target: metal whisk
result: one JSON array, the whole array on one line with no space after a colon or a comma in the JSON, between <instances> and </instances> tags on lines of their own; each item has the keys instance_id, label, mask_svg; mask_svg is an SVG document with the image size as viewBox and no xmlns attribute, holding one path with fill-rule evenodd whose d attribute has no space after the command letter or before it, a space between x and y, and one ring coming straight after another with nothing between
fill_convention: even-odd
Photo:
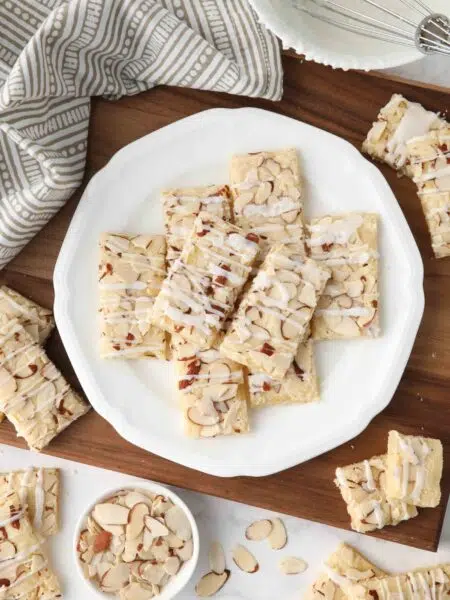
<instances>
[{"instance_id":1,"label":"metal whisk","mask_svg":"<svg viewBox=\"0 0 450 600\"><path fill-rule=\"evenodd\" d=\"M444 15L435 13L421 0L398 0L406 7L412 10L416 17L416 21L403 15L396 10L388 7L390 0L360 0L376 10L373 17L360 10L345 6L338 0L294 0L295 7L313 17L347 30L386 41L408 46L416 46L423 54L445 54L450 56L450 18Z\"/></svg>"}]
</instances>

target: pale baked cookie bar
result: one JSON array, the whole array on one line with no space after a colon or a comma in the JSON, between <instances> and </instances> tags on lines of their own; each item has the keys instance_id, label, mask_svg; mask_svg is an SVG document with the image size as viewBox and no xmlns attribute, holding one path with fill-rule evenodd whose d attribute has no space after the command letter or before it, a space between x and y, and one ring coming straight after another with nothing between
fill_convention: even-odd
<instances>
[{"instance_id":1,"label":"pale baked cookie bar","mask_svg":"<svg viewBox=\"0 0 450 600\"><path fill-rule=\"evenodd\" d=\"M15 471L7 473L0 473L0 496L6 495L13 491L17 493L22 505L27 507L27 512L35 530L46 537L57 533L59 529L59 501L60 485L59 470L50 468L31 468L23 471Z\"/></svg>"},{"instance_id":2,"label":"pale baked cookie bar","mask_svg":"<svg viewBox=\"0 0 450 600\"><path fill-rule=\"evenodd\" d=\"M348 213L343 215L329 215L312 219L307 227L309 234L307 245L311 257L331 269L331 276L319 301L312 323L313 339L347 339L361 337L375 337L379 335L379 316L377 230L378 215L367 213Z\"/></svg>"},{"instance_id":3,"label":"pale baked cookie bar","mask_svg":"<svg viewBox=\"0 0 450 600\"><path fill-rule=\"evenodd\" d=\"M153 313L153 323L172 334L176 333L200 349L208 349L212 347L231 312L240 293L250 274L252 265L258 253L258 236L246 233L239 228L203 211L195 220L193 230L184 247L180 258L174 262L155 302Z\"/></svg>"},{"instance_id":4,"label":"pale baked cookie bar","mask_svg":"<svg viewBox=\"0 0 450 600\"><path fill-rule=\"evenodd\" d=\"M364 461L336 469L336 476L335 483L340 490L342 496L347 505L347 510L351 518L351 527L356 531L363 533L383 528L388 525L396 525L402 521L415 517L418 513L416 507L399 500L387 497L386 490L386 455L374 457Z\"/></svg>"},{"instance_id":5,"label":"pale baked cookie bar","mask_svg":"<svg viewBox=\"0 0 450 600\"><path fill-rule=\"evenodd\" d=\"M359 582L354 584L348 588L347 593L351 600L434 600L447 598L450 592L450 563L424 569L420 569L400 575L384 577L378 577Z\"/></svg>"},{"instance_id":6,"label":"pale baked cookie bar","mask_svg":"<svg viewBox=\"0 0 450 600\"><path fill-rule=\"evenodd\" d=\"M433 250L437 259L450 255L450 127L447 123L444 128L431 132L425 136L412 139L407 145L409 165L412 177L418 188L418 192L431 237Z\"/></svg>"},{"instance_id":7,"label":"pale baked cookie bar","mask_svg":"<svg viewBox=\"0 0 450 600\"><path fill-rule=\"evenodd\" d=\"M318 401L320 396L314 356L314 344L312 340L300 344L294 359L285 376L282 380L278 381L263 373L249 373L248 378L250 402L251 407L261 407L278 404L307 403Z\"/></svg>"},{"instance_id":8,"label":"pale baked cookie bar","mask_svg":"<svg viewBox=\"0 0 450 600\"><path fill-rule=\"evenodd\" d=\"M0 496L0 600L51 600L62 597L58 580L48 567L47 558L41 548L43 540L39 535L34 532L31 524L17 493L13 491Z\"/></svg>"},{"instance_id":9,"label":"pale baked cookie bar","mask_svg":"<svg viewBox=\"0 0 450 600\"><path fill-rule=\"evenodd\" d=\"M163 235L133 235L113 233L105 233L100 237L99 292L100 339L100 357L105 358L123 358L127 359L146 358L154 358L165 359L167 350L166 335L161 329L151 324L154 300L166 275L166 243Z\"/></svg>"},{"instance_id":10,"label":"pale baked cookie bar","mask_svg":"<svg viewBox=\"0 0 450 600\"><path fill-rule=\"evenodd\" d=\"M195 219L200 212L208 212L226 221L232 221L230 188L226 185L211 185L209 186L167 189L162 192L162 197L167 245L167 261L170 268L175 259L179 257L186 240L190 235Z\"/></svg>"},{"instance_id":11,"label":"pale baked cookie bar","mask_svg":"<svg viewBox=\"0 0 450 600\"><path fill-rule=\"evenodd\" d=\"M12 319L16 319L33 338L42 345L49 336L55 325L52 311L43 307L31 300L23 296L14 290L4 285L0 287L0 326L5 325Z\"/></svg>"},{"instance_id":12,"label":"pale baked cookie bar","mask_svg":"<svg viewBox=\"0 0 450 600\"><path fill-rule=\"evenodd\" d=\"M289 148L271 152L261 152L232 156L230 172L234 217L236 224L246 230L257 234L261 239L261 260L274 243L293 244L302 244L304 239L303 222L302 185L296 148Z\"/></svg>"},{"instance_id":13,"label":"pale baked cookie bar","mask_svg":"<svg viewBox=\"0 0 450 600\"><path fill-rule=\"evenodd\" d=\"M362 150L373 158L385 162L396 169L403 169L409 175L411 174L407 163L408 156L407 144L412 138L424 135L432 130L441 128L445 122L437 114L426 110L420 104L409 101L399 94L394 94L386 106L382 108L367 137L362 146Z\"/></svg>"},{"instance_id":14,"label":"pale baked cookie bar","mask_svg":"<svg viewBox=\"0 0 450 600\"><path fill-rule=\"evenodd\" d=\"M244 372L242 366L222 356L216 347L206 350L199 350L175 333L171 340L173 355L176 362L177 382L184 419L184 426L185 432L188 436L197 438L214 437L220 435L224 435L245 433L249 431L249 425L246 390Z\"/></svg>"},{"instance_id":15,"label":"pale baked cookie bar","mask_svg":"<svg viewBox=\"0 0 450 600\"><path fill-rule=\"evenodd\" d=\"M220 347L220 352L229 358L247 366L254 373L262 372L280 381L285 375L294 359L299 345L304 339L308 331L310 321L320 296L330 275L330 270L310 259L304 257L287 246L277 245L268 254L261 269L242 300Z\"/></svg>"},{"instance_id":16,"label":"pale baked cookie bar","mask_svg":"<svg viewBox=\"0 0 450 600\"><path fill-rule=\"evenodd\" d=\"M396 431L389 431L386 479L386 492L389 497L398 499L420 507L435 507L439 504L441 497L440 481L442 476L443 464L443 450L441 441L436 439L403 435Z\"/></svg>"},{"instance_id":17,"label":"pale baked cookie bar","mask_svg":"<svg viewBox=\"0 0 450 600\"><path fill-rule=\"evenodd\" d=\"M386 575L383 571L374 565L352 547L346 543L341 543L333 554L328 559L325 563L325 570L310 587L305 594L304 600L345 600L347 597L346 591L348 587L358 582L369 580L375 577L382 577Z\"/></svg>"},{"instance_id":18,"label":"pale baked cookie bar","mask_svg":"<svg viewBox=\"0 0 450 600\"><path fill-rule=\"evenodd\" d=\"M0 409L15 426L18 436L23 437L31 449L40 451L57 435L74 421L88 411L90 407L73 391L52 362L48 358L45 352L31 337L18 322L12 322L0 329Z\"/></svg>"}]
</instances>

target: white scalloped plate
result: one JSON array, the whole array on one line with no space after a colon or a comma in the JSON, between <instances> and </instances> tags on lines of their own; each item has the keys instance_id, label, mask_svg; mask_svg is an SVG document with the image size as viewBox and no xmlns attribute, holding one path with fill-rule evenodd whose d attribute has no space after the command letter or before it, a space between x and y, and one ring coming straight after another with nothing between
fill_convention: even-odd
<instances>
[{"instance_id":1,"label":"white scalloped plate","mask_svg":"<svg viewBox=\"0 0 450 600\"><path fill-rule=\"evenodd\" d=\"M390 401L406 365L423 312L423 266L416 244L394 196L380 172L346 141L298 121L266 111L246 108L233 110L209 110L179 121L134 142L117 153L102 171L92 179L79 204L63 244L54 273L56 321L65 346L85 392L94 407L127 440L154 453L186 466L218 476L262 476L288 468L329 450L359 434ZM382 271L381 282L383 336L377 340L318 343L317 350L323 401L314 405L274 407L251 412L252 432L247 435L194 441L183 436L177 400L173 365L157 361L137 361L101 360L97 352L97 239L103 231L164 232L158 191L163 187L227 182L227 166L231 153L296 145L299 151L306 182L306 210L310 215L354 210L379 212L381 219L380 247Z\"/></svg>"},{"instance_id":2,"label":"white scalloped plate","mask_svg":"<svg viewBox=\"0 0 450 600\"><path fill-rule=\"evenodd\" d=\"M337 68L366 70L392 68L420 59L425 56L415 48L378 40L342 29L316 19L299 11L294 5L301 0L250 0L261 21L282 40L284 49L292 48L299 54L304 54L307 59ZM338 4L361 11L370 17L381 18L384 22L399 26L409 32L414 30L369 5L366 0L339 0ZM381 5L397 12L417 25L421 20L420 14L404 5L403 0L377 0ZM433 11L449 15L449 0L424 0Z\"/></svg>"}]
</instances>

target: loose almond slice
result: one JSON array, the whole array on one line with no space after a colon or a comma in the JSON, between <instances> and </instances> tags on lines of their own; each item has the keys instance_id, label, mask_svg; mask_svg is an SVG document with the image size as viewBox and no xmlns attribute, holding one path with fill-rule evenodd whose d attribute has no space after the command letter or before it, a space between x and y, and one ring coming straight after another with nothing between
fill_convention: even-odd
<instances>
[{"instance_id":1,"label":"loose almond slice","mask_svg":"<svg viewBox=\"0 0 450 600\"><path fill-rule=\"evenodd\" d=\"M255 541L261 541L267 538L270 534L272 530L273 526L271 521L266 519L260 520L254 522L248 526L245 532L245 536L248 540Z\"/></svg>"},{"instance_id":2,"label":"loose almond slice","mask_svg":"<svg viewBox=\"0 0 450 600\"><path fill-rule=\"evenodd\" d=\"M149 505L142 503L137 503L129 512L128 524L126 528L126 536L127 540L135 539L139 537L143 531L144 527L144 519L149 518L148 516L150 511Z\"/></svg>"},{"instance_id":3,"label":"loose almond slice","mask_svg":"<svg viewBox=\"0 0 450 600\"><path fill-rule=\"evenodd\" d=\"M167 558L165 562L164 563L164 569L168 575L173 576L179 571L181 564L179 558L176 556L172 556L168 558Z\"/></svg>"},{"instance_id":4,"label":"loose almond slice","mask_svg":"<svg viewBox=\"0 0 450 600\"><path fill-rule=\"evenodd\" d=\"M153 597L153 593L151 587L142 583L134 582L129 584L119 592L119 596L120 600L148 600Z\"/></svg>"},{"instance_id":5,"label":"loose almond slice","mask_svg":"<svg viewBox=\"0 0 450 600\"><path fill-rule=\"evenodd\" d=\"M95 554L102 552L109 549L112 537L111 533L107 531L103 531L96 535L93 545L93 550Z\"/></svg>"},{"instance_id":6,"label":"loose almond slice","mask_svg":"<svg viewBox=\"0 0 450 600\"><path fill-rule=\"evenodd\" d=\"M101 579L101 586L103 590L109 592L109 593L118 592L119 590L127 585L129 578L130 570L129 565L123 563L119 563L113 566L108 570L106 571Z\"/></svg>"},{"instance_id":7,"label":"loose almond slice","mask_svg":"<svg viewBox=\"0 0 450 600\"><path fill-rule=\"evenodd\" d=\"M225 560L225 556L224 551L222 545L218 542L214 542L210 545L209 554L209 564L211 571L219 575L221 575L225 570L226 565Z\"/></svg>"},{"instance_id":8,"label":"loose almond slice","mask_svg":"<svg viewBox=\"0 0 450 600\"><path fill-rule=\"evenodd\" d=\"M142 503L146 504L151 507L152 503L152 499L144 494L140 492L136 491L131 491L125 495L123 501L127 507L131 509L137 504Z\"/></svg>"},{"instance_id":9,"label":"loose almond slice","mask_svg":"<svg viewBox=\"0 0 450 600\"><path fill-rule=\"evenodd\" d=\"M211 572L203 576L197 584L195 588L196 593L198 597L209 597L215 595L224 585L227 581L230 575L230 570L225 570L222 574L218 575L217 573Z\"/></svg>"},{"instance_id":10,"label":"loose almond slice","mask_svg":"<svg viewBox=\"0 0 450 600\"><path fill-rule=\"evenodd\" d=\"M189 560L192 556L193 552L193 543L192 539L185 542L183 547L175 549L175 553L181 560L185 562Z\"/></svg>"},{"instance_id":11,"label":"loose almond slice","mask_svg":"<svg viewBox=\"0 0 450 600\"><path fill-rule=\"evenodd\" d=\"M307 568L307 563L302 559L295 557L284 557L279 563L279 568L281 572L287 575L303 573Z\"/></svg>"},{"instance_id":12,"label":"loose almond slice","mask_svg":"<svg viewBox=\"0 0 450 600\"><path fill-rule=\"evenodd\" d=\"M239 568L245 572L250 573L254 573L258 571L259 565L257 561L253 555L242 545L237 545L233 551L233 559L235 563Z\"/></svg>"},{"instance_id":13,"label":"loose almond slice","mask_svg":"<svg viewBox=\"0 0 450 600\"><path fill-rule=\"evenodd\" d=\"M192 538L192 532L189 520L184 511L178 506L172 506L166 513L164 517L167 527L178 537L186 541Z\"/></svg>"},{"instance_id":14,"label":"loose almond slice","mask_svg":"<svg viewBox=\"0 0 450 600\"><path fill-rule=\"evenodd\" d=\"M283 522L280 518L272 519L272 530L269 536L268 540L272 549L277 550L284 548L287 542L287 533Z\"/></svg>"},{"instance_id":15,"label":"loose almond slice","mask_svg":"<svg viewBox=\"0 0 450 600\"><path fill-rule=\"evenodd\" d=\"M114 525L127 525L130 511L129 509L118 504L105 503L96 505L92 516L101 524Z\"/></svg>"},{"instance_id":16,"label":"loose almond slice","mask_svg":"<svg viewBox=\"0 0 450 600\"><path fill-rule=\"evenodd\" d=\"M155 518L146 515L145 520L145 526L151 533L155 537L167 536L169 533L169 529L165 525Z\"/></svg>"}]
</instances>

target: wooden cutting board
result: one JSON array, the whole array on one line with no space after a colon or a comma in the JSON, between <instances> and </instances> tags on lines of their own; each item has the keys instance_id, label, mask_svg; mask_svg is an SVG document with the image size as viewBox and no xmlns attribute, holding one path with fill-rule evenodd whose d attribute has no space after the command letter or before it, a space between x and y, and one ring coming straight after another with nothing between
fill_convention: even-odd
<instances>
[{"instance_id":1,"label":"wooden cutting board","mask_svg":"<svg viewBox=\"0 0 450 600\"><path fill-rule=\"evenodd\" d=\"M443 520L450 472L450 398L448 393L450 380L450 259L437 261L433 257L423 216L412 182L398 178L394 172L382 166L383 171L397 196L422 253L425 267L426 310L410 360L398 389L389 407L372 422L363 434L333 451L289 470L269 477L220 479L184 468L135 447L121 439L111 426L93 411L73 425L50 445L47 452L66 458L132 474L318 521L347 529L349 520L343 503L332 481L335 468L385 451L388 430L397 428L406 433L434 436L444 440L446 461L443 501L439 508L422 510L418 518L380 532L380 537L429 550L436 550ZM285 93L282 102L276 103L212 93L163 87L115 102L99 99L93 100L86 180L106 164L115 152L130 142L178 119L208 108L254 106L285 114L337 134L359 147L379 109L395 91L422 103L430 109L442 111L450 108L450 94L413 87L360 73L338 71L285 56ZM51 308L53 300L52 272L64 236L80 196L78 192L54 219L2 273L0 278L18 290ZM80 387L56 331L48 346L49 354L73 384ZM7 422L0 426L0 442L23 446ZM323 148L323 169L334 158ZM150 187L152 164L148 167Z\"/></svg>"}]
</instances>

